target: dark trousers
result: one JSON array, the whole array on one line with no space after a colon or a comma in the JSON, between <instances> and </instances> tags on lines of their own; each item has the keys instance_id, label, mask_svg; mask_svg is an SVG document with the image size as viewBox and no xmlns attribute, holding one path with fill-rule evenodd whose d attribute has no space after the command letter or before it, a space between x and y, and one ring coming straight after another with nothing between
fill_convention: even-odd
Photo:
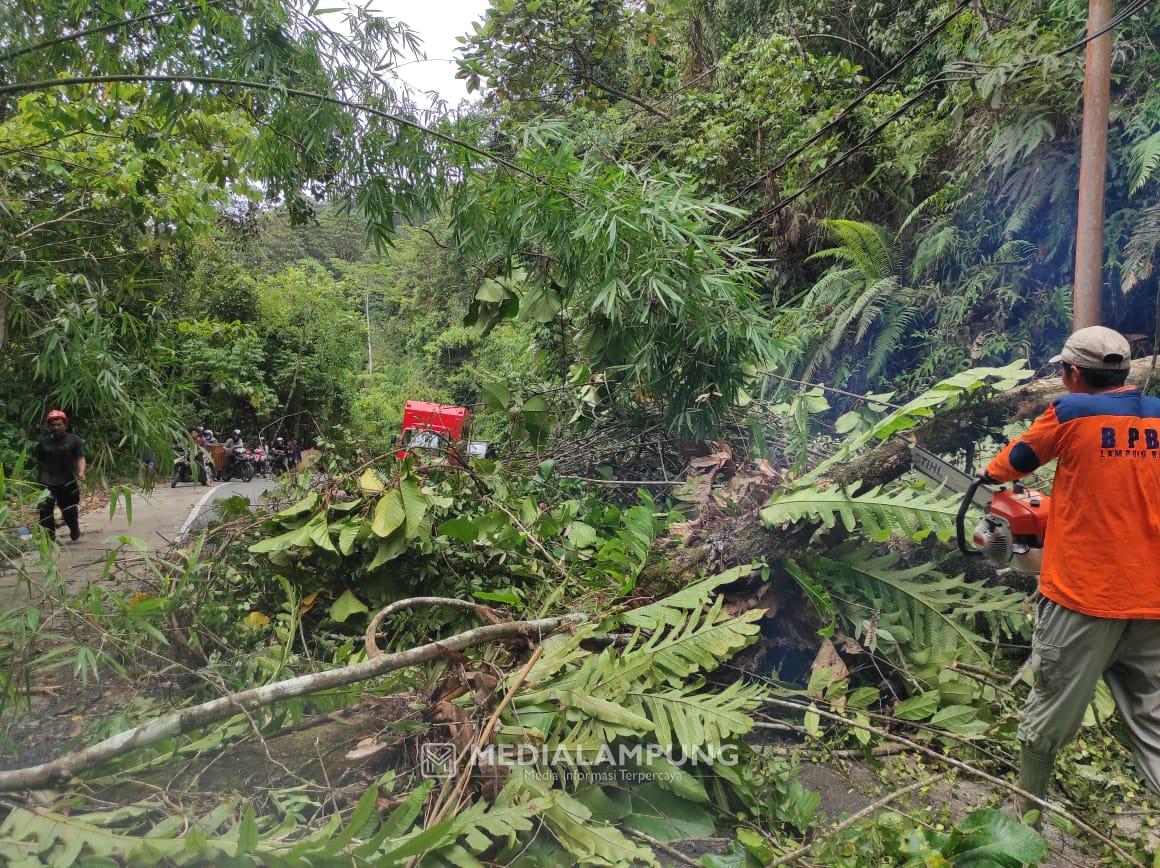
<instances>
[{"instance_id":1,"label":"dark trousers","mask_svg":"<svg viewBox=\"0 0 1160 868\"><path fill-rule=\"evenodd\" d=\"M59 508L73 538L80 536L79 517L79 506L80 494L79 487L75 482L59 486L47 486L49 494L39 503L39 523L46 531L50 538L55 538L55 519L54 512L55 508Z\"/></svg>"}]
</instances>

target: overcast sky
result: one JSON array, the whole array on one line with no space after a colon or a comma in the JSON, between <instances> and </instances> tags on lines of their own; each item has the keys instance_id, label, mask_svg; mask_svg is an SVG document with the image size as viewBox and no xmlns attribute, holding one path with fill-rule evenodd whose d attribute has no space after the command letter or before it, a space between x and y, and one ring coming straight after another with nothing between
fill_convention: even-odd
<instances>
[{"instance_id":1,"label":"overcast sky","mask_svg":"<svg viewBox=\"0 0 1160 868\"><path fill-rule=\"evenodd\" d=\"M470 31L472 22L482 17L489 4L488 0L374 0L372 5L375 10L407 24L422 40L422 48L428 60L409 64L398 69L398 74L408 83L420 90L435 90L453 109L467 94L463 81L454 78L456 66L452 60L455 50L459 45L454 38Z\"/></svg>"}]
</instances>

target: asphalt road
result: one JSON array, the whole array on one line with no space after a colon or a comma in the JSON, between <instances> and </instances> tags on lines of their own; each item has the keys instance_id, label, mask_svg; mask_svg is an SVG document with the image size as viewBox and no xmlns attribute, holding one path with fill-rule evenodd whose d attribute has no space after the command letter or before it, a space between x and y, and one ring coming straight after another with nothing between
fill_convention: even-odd
<instances>
[{"instance_id":1,"label":"asphalt road","mask_svg":"<svg viewBox=\"0 0 1160 868\"><path fill-rule=\"evenodd\" d=\"M216 502L239 496L246 497L252 504L256 504L264 493L274 489L278 483L274 478L256 477L249 482L233 481L213 484L206 490L202 500L192 507L178 529L179 535L194 532L203 528L213 519Z\"/></svg>"},{"instance_id":2,"label":"asphalt road","mask_svg":"<svg viewBox=\"0 0 1160 868\"><path fill-rule=\"evenodd\" d=\"M66 527L58 530L62 541L57 567L69 586L78 589L113 578L105 572L110 552L117 552L114 575L118 566L141 562L150 555L165 549L182 534L202 528L212 519L215 502L234 496L244 496L253 503L276 486L276 480L257 477L249 483L237 481L215 483L208 487L185 484L172 488L163 479L150 493L134 492L131 497L131 514L121 502L111 517L108 508L95 509L81 515L82 538L75 542L69 541ZM31 554L25 558L27 581L15 569L0 570L0 606L5 608L38 598L43 572L35 563L35 555Z\"/></svg>"}]
</instances>

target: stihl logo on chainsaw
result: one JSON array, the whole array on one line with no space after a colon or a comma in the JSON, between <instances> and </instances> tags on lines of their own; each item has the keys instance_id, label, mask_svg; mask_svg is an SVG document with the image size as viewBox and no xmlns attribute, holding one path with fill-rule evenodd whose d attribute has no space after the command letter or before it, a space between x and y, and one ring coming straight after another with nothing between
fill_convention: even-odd
<instances>
[{"instance_id":1,"label":"stihl logo on chainsaw","mask_svg":"<svg viewBox=\"0 0 1160 868\"><path fill-rule=\"evenodd\" d=\"M1160 458L1160 432L1151 428L1140 429L1130 426L1126 432L1126 443L1117 443L1117 430L1111 427L1102 427L1101 431L1100 458Z\"/></svg>"}]
</instances>

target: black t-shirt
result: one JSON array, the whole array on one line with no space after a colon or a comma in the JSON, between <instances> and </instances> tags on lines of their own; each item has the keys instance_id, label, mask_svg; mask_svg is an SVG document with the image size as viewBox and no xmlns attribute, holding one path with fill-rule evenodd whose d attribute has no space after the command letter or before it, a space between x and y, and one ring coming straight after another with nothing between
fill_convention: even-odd
<instances>
[{"instance_id":1,"label":"black t-shirt","mask_svg":"<svg viewBox=\"0 0 1160 868\"><path fill-rule=\"evenodd\" d=\"M40 484L48 486L67 485L76 481L76 467L78 459L84 457L83 440L75 434L67 433L59 438L52 434L47 435L40 440L32 453L40 465Z\"/></svg>"}]
</instances>

